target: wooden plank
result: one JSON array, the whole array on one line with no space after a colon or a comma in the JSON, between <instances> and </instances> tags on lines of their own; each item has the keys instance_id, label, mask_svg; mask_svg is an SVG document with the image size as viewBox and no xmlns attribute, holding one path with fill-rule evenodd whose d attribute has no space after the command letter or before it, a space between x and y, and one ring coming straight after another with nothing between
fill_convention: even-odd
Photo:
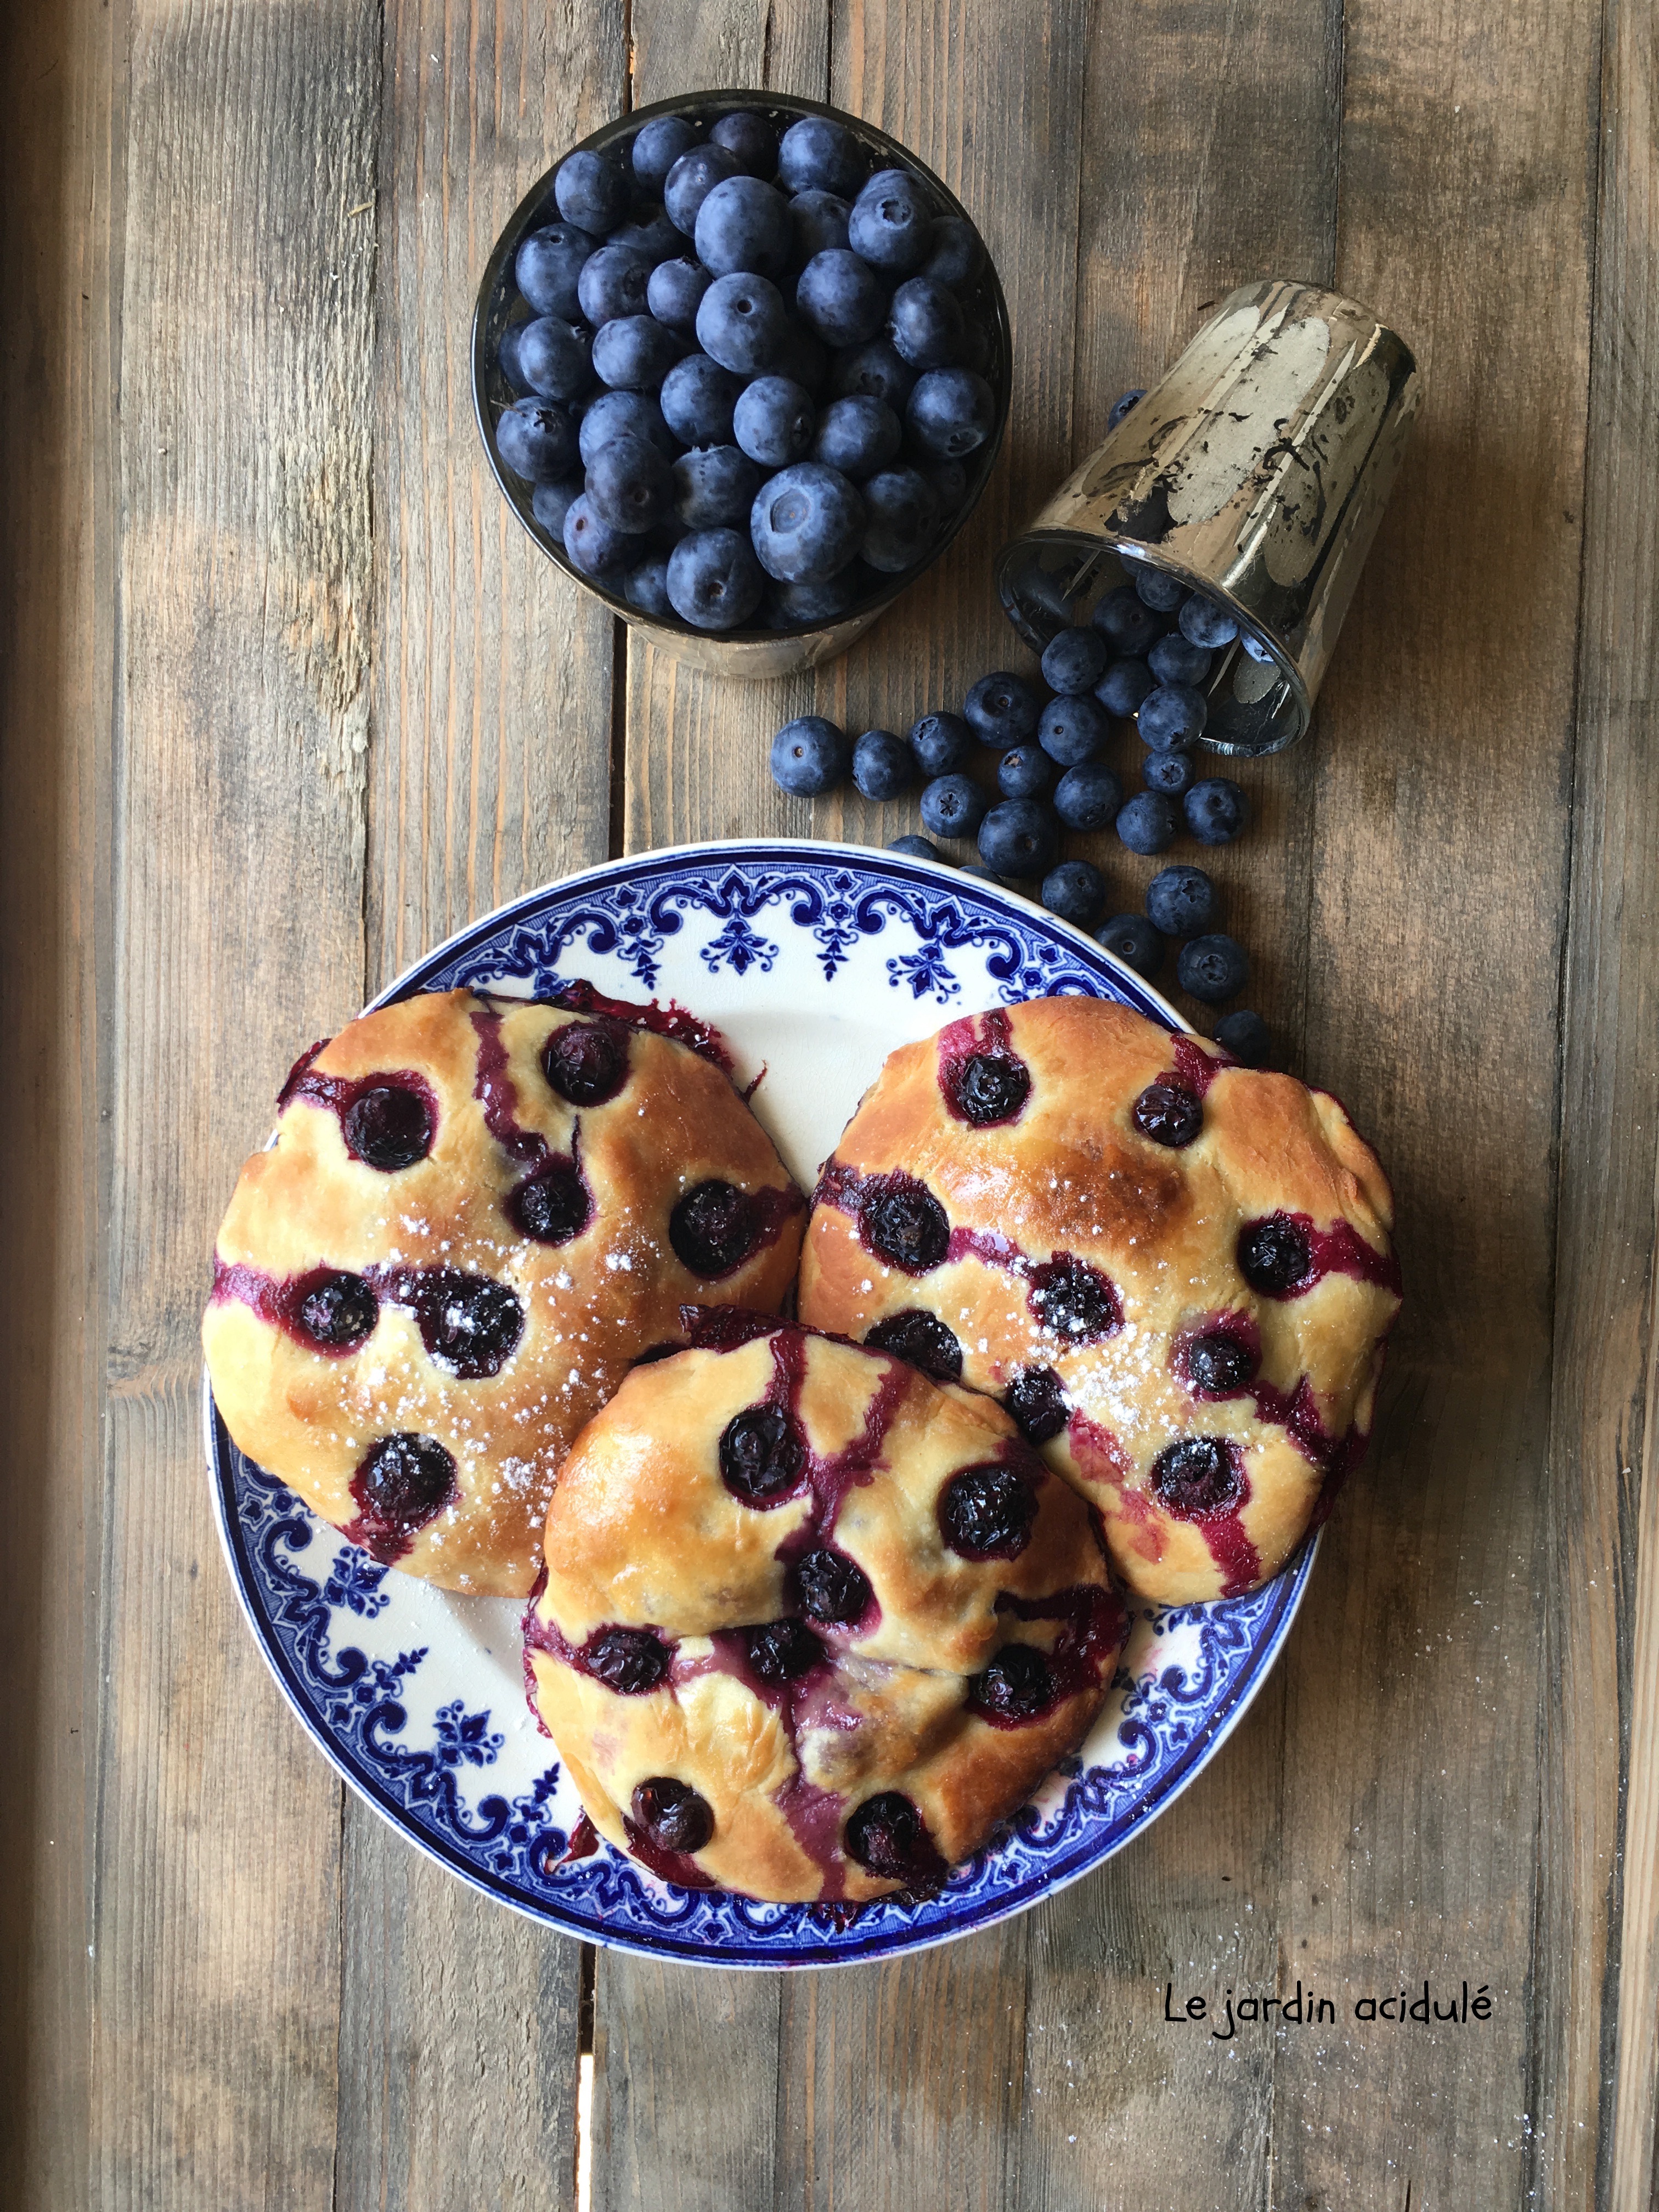
<instances>
[{"instance_id":1,"label":"wooden plank","mask_svg":"<svg viewBox=\"0 0 1659 2212\"><path fill-rule=\"evenodd\" d=\"M264 1128L295 1042L335 1026L360 1000L370 504L372 265L345 214L372 191L379 68L374 9L190 11L143 0L130 10L129 189L122 318L121 658L113 836L112 1144L106 1480L99 1647L102 1690L95 1867L93 2194L100 2206L326 2206L332 2192L338 2008L339 1786L293 1723L242 1624L218 1550L201 1460L196 1332L215 1225L243 1154Z\"/></svg>"},{"instance_id":2,"label":"wooden plank","mask_svg":"<svg viewBox=\"0 0 1659 2212\"><path fill-rule=\"evenodd\" d=\"M1342 1989L1340 2033L1281 2039L1274 2079L1273 2191L1288 2203L1346 2205L1360 2176L1383 2202L1587 2204L1595 2088L1556 2063L1576 2035L1563 2009L1559 1865L1539 1720L1559 1694L1546 1645L1564 1565L1549 1531L1547 1468L1558 1049L1586 398L1598 26L1587 10L1348 0L1336 281L1410 333L1425 372L1426 406L1322 703L1309 963L1308 1064L1347 1098L1395 1176L1407 1297L1371 1465L1334 1522L1318 1598L1288 1657L1285 1923L1319 1985ZM1489 1985L1491 2022L1429 2030L1355 2021L1355 2000L1429 1978L1435 1990Z\"/></svg>"},{"instance_id":3,"label":"wooden plank","mask_svg":"<svg viewBox=\"0 0 1659 2212\"><path fill-rule=\"evenodd\" d=\"M12 1075L0 1096L0 1139L9 1169L0 1187L0 1240L28 1264L8 1267L0 1292L0 1338L15 1479L0 1524L0 1678L7 1683L14 1779L0 1854L0 2203L59 2212L88 2204L90 1784L97 1692L91 1609L96 1585L103 1297L101 1216L108 1167L102 1120L107 1031L98 1018L109 958L108 843L116 496L113 401L123 170L118 145L124 10L36 6L9 9L0 27L0 126L12 163L7 222L0 229L0 452L10 494L0 548L0 1024L10 1042Z\"/></svg>"},{"instance_id":4,"label":"wooden plank","mask_svg":"<svg viewBox=\"0 0 1659 2212\"><path fill-rule=\"evenodd\" d=\"M378 208L375 513L379 520L367 906L368 975L377 984L472 915L606 854L614 625L526 538L489 473L471 413L468 337L476 288L494 238L525 191L566 147L621 106L626 49L621 7L606 0L542 16L505 4L463 12L414 0L386 9ZM574 2177L580 1947L501 1910L414 1852L374 1814L348 1800L337 2205L423 2212L452 2206L569 2203Z\"/></svg>"},{"instance_id":5,"label":"wooden plank","mask_svg":"<svg viewBox=\"0 0 1659 2212\"><path fill-rule=\"evenodd\" d=\"M1659 547L1650 489L1659 466L1659 173L1651 21L1639 10L1618 3L1606 14L1601 71L1601 131L1568 939L1549 1511L1553 1552L1544 1834L1547 1883L1536 1949L1557 2122L1541 2156L1545 2200L1646 2212L1659 2196L1659 1476L1654 1256L1659 1246L1659 1064L1653 1049L1659 1018L1659 796L1654 771L1659 641L1654 598Z\"/></svg>"}]
</instances>

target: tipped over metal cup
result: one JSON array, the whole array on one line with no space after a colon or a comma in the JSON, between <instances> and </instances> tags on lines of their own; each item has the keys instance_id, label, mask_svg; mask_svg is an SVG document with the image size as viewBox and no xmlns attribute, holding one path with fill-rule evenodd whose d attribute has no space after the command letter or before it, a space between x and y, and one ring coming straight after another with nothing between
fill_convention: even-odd
<instances>
[{"instance_id":1,"label":"tipped over metal cup","mask_svg":"<svg viewBox=\"0 0 1659 2212\"><path fill-rule=\"evenodd\" d=\"M995 580L1006 613L1039 652L1060 629L1085 619L1095 601L1146 564L1164 570L1233 612L1241 637L1218 654L1203 686L1209 712L1201 742L1227 754L1254 756L1281 750L1305 732L1336 638L1395 477L1422 389L1411 349L1365 308L1330 291L1271 278L1231 293L1165 373L998 557Z\"/></svg>"}]
</instances>

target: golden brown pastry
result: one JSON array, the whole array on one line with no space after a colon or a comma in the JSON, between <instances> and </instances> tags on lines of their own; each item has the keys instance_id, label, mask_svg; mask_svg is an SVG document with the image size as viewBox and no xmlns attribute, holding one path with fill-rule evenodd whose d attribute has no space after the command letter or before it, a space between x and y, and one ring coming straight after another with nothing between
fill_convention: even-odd
<instances>
[{"instance_id":1,"label":"golden brown pastry","mask_svg":"<svg viewBox=\"0 0 1659 2212\"><path fill-rule=\"evenodd\" d=\"M933 1373L1001 1397L1054 1467L1103 1510L1113 1561L1134 1593L1172 1603L1245 1593L1279 1570L1363 1451L1401 1279L1390 1244L1391 1196L1377 1162L1336 1100L1289 1077L1236 1067L1217 1047L1164 1030L1113 1003L1080 996L1042 1000L958 1022L890 1055L823 1171L803 1255L799 1307L804 1322L897 1351Z\"/></svg>"},{"instance_id":2,"label":"golden brown pastry","mask_svg":"<svg viewBox=\"0 0 1659 2212\"><path fill-rule=\"evenodd\" d=\"M1109 1685L1127 1626L1086 1509L1018 1436L1013 1421L989 1400L931 1382L905 1362L759 1318L687 1314L694 1339L715 1342L636 1369L571 1448L547 1519L547 1580L525 1620L531 1694L598 1830L669 1880L775 1900L868 1899L901 1887L927 1887L971 1852L1085 1733Z\"/></svg>"},{"instance_id":3,"label":"golden brown pastry","mask_svg":"<svg viewBox=\"0 0 1659 2212\"><path fill-rule=\"evenodd\" d=\"M596 1002L577 987L575 1008L452 992L419 995L362 1017L299 1061L282 1092L276 1142L246 1163L220 1232L203 1339L216 1402L236 1444L375 1557L451 1589L522 1596L532 1589L554 1474L571 1440L643 1351L678 1335L678 1305L690 1297L775 1310L793 1282L805 1206L769 1139L710 1052L621 1018L676 1025L673 1018Z\"/></svg>"}]
</instances>

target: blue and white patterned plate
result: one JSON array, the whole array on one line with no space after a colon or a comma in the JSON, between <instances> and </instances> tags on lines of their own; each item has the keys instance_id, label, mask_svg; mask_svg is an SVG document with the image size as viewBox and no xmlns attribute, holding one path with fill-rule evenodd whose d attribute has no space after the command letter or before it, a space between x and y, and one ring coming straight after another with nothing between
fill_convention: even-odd
<instances>
[{"instance_id":1,"label":"blue and white patterned plate","mask_svg":"<svg viewBox=\"0 0 1659 2212\"><path fill-rule=\"evenodd\" d=\"M986 1926L1086 1873L1127 1844L1212 1758L1272 1666L1302 1600L1316 1547L1262 1590L1242 1600L1141 1613L1106 1705L1082 1751L933 1899L863 1908L763 1905L722 1893L678 1891L605 1847L567 1858L581 1807L525 1705L517 1603L448 1595L372 1562L232 1445L208 1394L205 1408L216 1507L234 1578L260 1646L297 1715L349 1783L420 1848L491 1896L572 1936L641 1953L729 1966L818 1966L886 1957ZM1172 1028L1177 1018L1157 994L1085 937L989 881L887 853L823 844L730 842L653 853L611 862L528 896L477 922L412 967L376 1003L462 984L544 996L578 976L620 998L675 1000L720 1027L735 1055L740 1083L767 1067L753 1106L806 1188L888 1051L959 1016L1058 992L1110 997Z\"/></svg>"}]
</instances>

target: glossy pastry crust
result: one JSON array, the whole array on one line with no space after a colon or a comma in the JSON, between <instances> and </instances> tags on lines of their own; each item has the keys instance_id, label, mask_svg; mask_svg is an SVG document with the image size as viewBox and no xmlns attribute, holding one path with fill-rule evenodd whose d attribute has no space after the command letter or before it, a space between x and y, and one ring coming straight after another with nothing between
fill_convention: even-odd
<instances>
[{"instance_id":1,"label":"glossy pastry crust","mask_svg":"<svg viewBox=\"0 0 1659 2212\"><path fill-rule=\"evenodd\" d=\"M862 1341L872 1334L974 1389L1006 1399L1049 1462L1102 1510L1114 1563L1135 1594L1179 1603L1243 1593L1279 1570L1362 1453L1371 1424L1385 1337L1401 1302L1389 1191L1378 1164L1335 1099L1284 1075L1243 1070L1205 1041L1170 1032L1109 1001L1067 996L966 1019L890 1055L823 1171L802 1258L801 1319Z\"/></svg>"},{"instance_id":2,"label":"glossy pastry crust","mask_svg":"<svg viewBox=\"0 0 1659 2212\"><path fill-rule=\"evenodd\" d=\"M696 1348L635 1370L572 1447L547 1519L547 1580L526 1617L526 1672L532 1698L599 1832L670 1879L776 1900L861 1899L932 1882L974 1850L1085 1732L1111 1680L1127 1624L1085 1506L1019 1438L1012 1420L990 1401L932 1382L902 1361L761 1320L763 1334L726 1350Z\"/></svg>"},{"instance_id":3,"label":"glossy pastry crust","mask_svg":"<svg viewBox=\"0 0 1659 2212\"><path fill-rule=\"evenodd\" d=\"M775 1310L789 1291L805 1208L769 1138L720 1066L684 1042L601 1013L453 991L418 995L361 1018L299 1062L283 1091L275 1143L246 1164L220 1232L203 1340L216 1405L238 1446L376 1557L453 1590L523 1596L532 1587L555 1473L571 1440L646 1349L677 1337L679 1304L693 1297Z\"/></svg>"}]
</instances>

